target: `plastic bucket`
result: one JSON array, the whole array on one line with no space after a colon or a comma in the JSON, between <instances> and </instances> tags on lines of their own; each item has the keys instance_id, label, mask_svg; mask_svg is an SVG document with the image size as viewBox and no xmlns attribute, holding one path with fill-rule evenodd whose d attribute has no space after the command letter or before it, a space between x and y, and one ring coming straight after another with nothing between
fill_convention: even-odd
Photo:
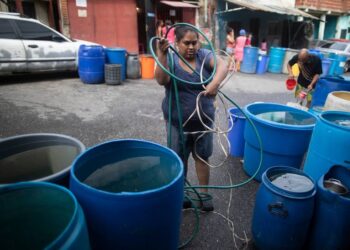
<instances>
[{"instance_id":1,"label":"plastic bucket","mask_svg":"<svg viewBox=\"0 0 350 250\"><path fill-rule=\"evenodd\" d=\"M270 52L269 54L270 58L268 66L268 71L272 73L282 73L283 63L286 51L284 48L272 47L271 46Z\"/></svg>"},{"instance_id":2,"label":"plastic bucket","mask_svg":"<svg viewBox=\"0 0 350 250\"><path fill-rule=\"evenodd\" d=\"M350 91L335 91L337 92L332 92L329 94L328 94L324 108L325 111L328 110L343 111L350 112Z\"/></svg>"},{"instance_id":3,"label":"plastic bucket","mask_svg":"<svg viewBox=\"0 0 350 250\"><path fill-rule=\"evenodd\" d=\"M102 46L94 45L82 45L79 47L78 58L78 70L79 76L82 82L88 84L104 83L104 73L105 55L104 50Z\"/></svg>"},{"instance_id":4,"label":"plastic bucket","mask_svg":"<svg viewBox=\"0 0 350 250\"><path fill-rule=\"evenodd\" d=\"M90 249L89 239L84 216L83 211L70 191L62 187L48 183L34 182L29 182L0 186L0 223L1 249Z\"/></svg>"},{"instance_id":5,"label":"plastic bucket","mask_svg":"<svg viewBox=\"0 0 350 250\"><path fill-rule=\"evenodd\" d=\"M232 129L228 134L228 138L230 143L230 155L236 157L243 157L244 153L244 131L246 119L244 115L242 113L238 108L232 108L228 110L230 114L234 123ZM231 120L229 120L229 127L231 127Z\"/></svg>"},{"instance_id":6,"label":"plastic bucket","mask_svg":"<svg viewBox=\"0 0 350 250\"><path fill-rule=\"evenodd\" d=\"M252 233L255 245L260 249L266 250L275 249L303 249L312 217L314 205L315 185L311 178L300 170L289 167L279 166L281 167L272 167L265 171L262 177L262 183L257 191L252 223Z\"/></svg>"},{"instance_id":7,"label":"plastic bucket","mask_svg":"<svg viewBox=\"0 0 350 250\"><path fill-rule=\"evenodd\" d=\"M259 171L254 178L260 182L262 173L267 169L272 166L282 165L300 168L304 154L307 150L311 136L313 128L316 122L317 118L308 112L280 104L270 103L255 103L245 106L245 112L252 120L257 129L262 141L263 159L262 165ZM251 123L246 122L244 136L245 141L244 158L244 170L250 177L257 171L260 160L260 144Z\"/></svg>"},{"instance_id":8,"label":"plastic bucket","mask_svg":"<svg viewBox=\"0 0 350 250\"><path fill-rule=\"evenodd\" d=\"M163 146L147 141L127 139L129 140L117 140L104 143L91 148L76 159L71 170L71 177L70 188L77 198L83 209L87 219L91 242L94 249L178 249L179 234L184 187L183 164L179 157L171 150Z\"/></svg>"},{"instance_id":9,"label":"plastic bucket","mask_svg":"<svg viewBox=\"0 0 350 250\"><path fill-rule=\"evenodd\" d=\"M140 56L141 68L141 75L142 79L152 79L154 78L155 62L154 58L150 55L142 55Z\"/></svg>"},{"instance_id":10,"label":"plastic bucket","mask_svg":"<svg viewBox=\"0 0 350 250\"><path fill-rule=\"evenodd\" d=\"M287 79L286 82L286 86L288 90L293 90L295 87L297 83L295 79Z\"/></svg>"},{"instance_id":11,"label":"plastic bucket","mask_svg":"<svg viewBox=\"0 0 350 250\"><path fill-rule=\"evenodd\" d=\"M255 73L256 69L256 64L257 66L259 48L246 46L245 48L244 46L244 54L243 61L240 68L240 71L244 73Z\"/></svg>"},{"instance_id":12,"label":"plastic bucket","mask_svg":"<svg viewBox=\"0 0 350 250\"><path fill-rule=\"evenodd\" d=\"M317 82L315 90L313 96L311 106L324 106L327 97L329 93L336 91L350 91L350 81L345 80L341 77L325 77L327 78L322 78Z\"/></svg>"},{"instance_id":13,"label":"plastic bucket","mask_svg":"<svg viewBox=\"0 0 350 250\"><path fill-rule=\"evenodd\" d=\"M85 146L77 139L65 135L55 134L43 134L29 134L5 138L0 141L0 184L28 181L46 181L68 186L69 180L69 175L70 167L73 161L79 154L85 150Z\"/></svg>"},{"instance_id":14,"label":"plastic bucket","mask_svg":"<svg viewBox=\"0 0 350 250\"><path fill-rule=\"evenodd\" d=\"M266 73L269 60L269 56L265 55L260 55L259 54L258 59L256 67L256 74L262 74Z\"/></svg>"},{"instance_id":15,"label":"plastic bucket","mask_svg":"<svg viewBox=\"0 0 350 250\"><path fill-rule=\"evenodd\" d=\"M334 179L338 181L348 189L350 188L350 173L349 169L342 166L333 166L327 174L322 176L317 183L317 189L315 209L314 214L311 231L309 238L309 249L348 249L350 245L350 212L350 194L348 193L341 195L333 191L325 186L325 180Z\"/></svg>"},{"instance_id":16,"label":"plastic bucket","mask_svg":"<svg viewBox=\"0 0 350 250\"><path fill-rule=\"evenodd\" d=\"M310 175L314 180L318 180L322 175L326 174L331 167L335 165L342 165L350 169L350 159L349 155L350 143L350 124L345 124L346 122L350 123L350 112L332 111L326 111L320 115L313 132L308 152L304 166L304 171Z\"/></svg>"},{"instance_id":17,"label":"plastic bucket","mask_svg":"<svg viewBox=\"0 0 350 250\"><path fill-rule=\"evenodd\" d=\"M122 71L121 69L122 75L122 80L123 82L126 78L126 49L122 48L107 48L105 49L106 55L107 63L112 64L121 64L122 66Z\"/></svg>"}]
</instances>

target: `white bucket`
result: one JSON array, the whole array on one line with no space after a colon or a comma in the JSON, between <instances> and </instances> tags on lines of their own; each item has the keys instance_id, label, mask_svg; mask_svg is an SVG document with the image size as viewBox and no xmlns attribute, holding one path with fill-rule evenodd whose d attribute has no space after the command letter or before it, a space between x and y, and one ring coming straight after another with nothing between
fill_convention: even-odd
<instances>
[{"instance_id":1,"label":"white bucket","mask_svg":"<svg viewBox=\"0 0 350 250\"><path fill-rule=\"evenodd\" d=\"M348 91L335 91L337 92L332 92L328 94L327 98L325 103L324 110L330 110L343 111L350 112L350 92Z\"/></svg>"}]
</instances>

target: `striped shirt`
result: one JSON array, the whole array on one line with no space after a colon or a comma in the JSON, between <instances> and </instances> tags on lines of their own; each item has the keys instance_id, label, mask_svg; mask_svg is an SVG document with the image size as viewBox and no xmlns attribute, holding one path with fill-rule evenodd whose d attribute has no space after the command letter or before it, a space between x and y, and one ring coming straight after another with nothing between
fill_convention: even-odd
<instances>
[{"instance_id":1,"label":"striped shirt","mask_svg":"<svg viewBox=\"0 0 350 250\"><path fill-rule=\"evenodd\" d=\"M298 61L298 55L296 55L289 61L289 65L292 67L295 63L298 63L300 73L297 80L298 84L299 84L305 88L309 87L308 86L311 82L313 78L316 74L321 75L322 73L322 65L321 61L319 57L315 55L309 54L309 57L307 62L303 63Z\"/></svg>"}]
</instances>

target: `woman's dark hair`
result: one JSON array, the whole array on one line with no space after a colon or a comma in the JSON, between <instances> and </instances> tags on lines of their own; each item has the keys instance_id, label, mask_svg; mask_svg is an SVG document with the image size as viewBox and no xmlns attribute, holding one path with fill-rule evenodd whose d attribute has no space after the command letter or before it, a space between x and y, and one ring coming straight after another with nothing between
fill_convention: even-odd
<instances>
[{"instance_id":1,"label":"woman's dark hair","mask_svg":"<svg viewBox=\"0 0 350 250\"><path fill-rule=\"evenodd\" d=\"M162 26L163 22L162 20L157 20L156 23L156 27Z\"/></svg>"},{"instance_id":2,"label":"woman's dark hair","mask_svg":"<svg viewBox=\"0 0 350 250\"><path fill-rule=\"evenodd\" d=\"M226 30L227 34L229 34L234 30L230 27L227 27Z\"/></svg>"},{"instance_id":3,"label":"woman's dark hair","mask_svg":"<svg viewBox=\"0 0 350 250\"><path fill-rule=\"evenodd\" d=\"M176 41L180 41L186 34L188 32L192 32L196 34L197 38L199 38L199 36L196 30L189 26L180 26L176 27L175 31Z\"/></svg>"}]
</instances>

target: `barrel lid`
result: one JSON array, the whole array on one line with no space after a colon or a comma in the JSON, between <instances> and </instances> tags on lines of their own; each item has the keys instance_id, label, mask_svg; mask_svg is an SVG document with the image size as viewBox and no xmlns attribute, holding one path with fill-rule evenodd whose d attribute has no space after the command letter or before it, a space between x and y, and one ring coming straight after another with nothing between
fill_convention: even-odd
<instances>
[{"instance_id":1,"label":"barrel lid","mask_svg":"<svg viewBox=\"0 0 350 250\"><path fill-rule=\"evenodd\" d=\"M302 171L298 169L292 167L280 166L272 167L265 171L262 177L263 184L269 188L273 192L288 198L301 199L310 198L315 194L316 190L315 184L311 177L310 177Z\"/></svg>"},{"instance_id":2,"label":"barrel lid","mask_svg":"<svg viewBox=\"0 0 350 250\"><path fill-rule=\"evenodd\" d=\"M126 51L126 49L118 47L113 47L111 48L107 48L104 50L111 51Z\"/></svg>"}]
</instances>

